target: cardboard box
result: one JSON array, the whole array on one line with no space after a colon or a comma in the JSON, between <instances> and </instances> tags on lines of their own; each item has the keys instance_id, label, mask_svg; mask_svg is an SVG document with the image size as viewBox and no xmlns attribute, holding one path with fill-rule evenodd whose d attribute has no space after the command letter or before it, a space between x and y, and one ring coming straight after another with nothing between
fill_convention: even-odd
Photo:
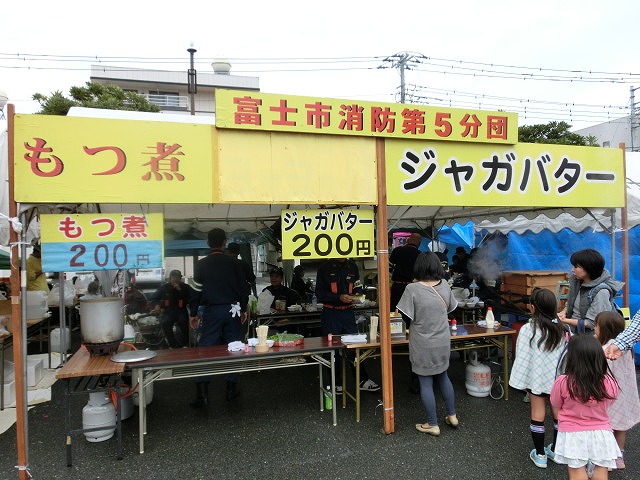
<instances>
[{"instance_id":1,"label":"cardboard box","mask_svg":"<svg viewBox=\"0 0 640 480\"><path fill-rule=\"evenodd\" d=\"M11 300L6 299L8 300L0 300L0 315L11 315Z\"/></svg>"}]
</instances>

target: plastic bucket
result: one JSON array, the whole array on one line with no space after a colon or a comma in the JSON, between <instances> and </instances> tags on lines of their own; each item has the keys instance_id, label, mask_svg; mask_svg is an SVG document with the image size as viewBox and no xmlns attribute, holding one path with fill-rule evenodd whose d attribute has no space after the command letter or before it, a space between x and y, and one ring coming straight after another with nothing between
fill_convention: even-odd
<instances>
[{"instance_id":1,"label":"plastic bucket","mask_svg":"<svg viewBox=\"0 0 640 480\"><path fill-rule=\"evenodd\" d=\"M70 329L65 327L63 335L60 328L54 328L50 333L49 338L50 352L60 352L62 347L63 352L70 350L71 346L71 333Z\"/></svg>"}]
</instances>

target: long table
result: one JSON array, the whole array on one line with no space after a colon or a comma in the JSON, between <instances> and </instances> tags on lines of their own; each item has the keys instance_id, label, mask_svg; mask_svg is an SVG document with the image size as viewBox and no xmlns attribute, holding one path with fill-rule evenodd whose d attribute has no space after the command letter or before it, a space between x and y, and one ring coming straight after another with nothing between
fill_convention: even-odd
<instances>
[{"instance_id":1,"label":"long table","mask_svg":"<svg viewBox=\"0 0 640 480\"><path fill-rule=\"evenodd\" d=\"M508 337L516 332L512 329L504 326L493 329L489 329L475 325L460 325L457 331L451 332L451 351L464 351L495 346L503 350L502 378L505 390L504 400L508 400L508 385L509 373L508 350ZM360 414L361 400L359 387L360 383L360 364L368 358L380 357L380 342L371 342L369 343L357 343L345 345L344 353L352 350L355 354L355 371L356 377L354 394L347 390L346 361L343 361L343 398L342 407L346 408L347 396L356 402L356 422L360 421ZM392 339L391 344L392 350L402 346L408 346L409 341L406 337L402 339Z\"/></svg>"},{"instance_id":2,"label":"long table","mask_svg":"<svg viewBox=\"0 0 640 480\"><path fill-rule=\"evenodd\" d=\"M144 436L147 432L147 408L145 394L146 387L157 381L244 372L315 365L319 365L319 387L318 391L320 411L324 410L323 366L330 369L330 381L332 398L336 398L335 383L335 354L344 346L337 340L329 344L326 338L307 337L302 345L287 347L274 347L263 353L257 353L253 347L247 352L229 352L226 345L162 350L158 350L155 357L141 362L127 363L127 368L133 369L138 384L139 418L139 452L144 454ZM332 412L333 426L337 425L337 415L335 405Z\"/></svg>"},{"instance_id":3,"label":"long table","mask_svg":"<svg viewBox=\"0 0 640 480\"><path fill-rule=\"evenodd\" d=\"M252 323L255 323L255 326L264 325L271 325L279 327L283 327L289 325L319 324L322 310L320 307L317 311L307 311L293 312L287 311L264 314L256 314L252 316ZM353 308L355 315L367 313L373 313L377 311L377 305L369 306L357 306Z\"/></svg>"}]
</instances>

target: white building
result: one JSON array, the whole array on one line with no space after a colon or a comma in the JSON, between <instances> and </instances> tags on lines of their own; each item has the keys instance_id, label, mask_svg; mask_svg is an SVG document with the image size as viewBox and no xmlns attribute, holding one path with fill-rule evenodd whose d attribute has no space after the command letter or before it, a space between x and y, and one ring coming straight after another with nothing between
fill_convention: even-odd
<instances>
[{"instance_id":1,"label":"white building","mask_svg":"<svg viewBox=\"0 0 640 480\"><path fill-rule=\"evenodd\" d=\"M591 135L596 137L600 146L605 147L618 148L620 143L624 143L627 151L640 151L640 129L637 125L634 129L634 134L632 139L630 117L627 116L622 118L603 123L575 131L578 135L587 136Z\"/></svg>"},{"instance_id":2,"label":"white building","mask_svg":"<svg viewBox=\"0 0 640 480\"><path fill-rule=\"evenodd\" d=\"M90 81L98 83L116 85L127 91L133 91L145 97L151 102L159 106L163 112L191 114L190 94L188 92L188 77L187 70L179 71L153 70L103 65L91 65ZM212 72L196 71L196 78L197 92L194 96L195 104L195 115L210 115L215 113L215 90L219 88L254 91L259 91L259 77L231 75L231 65L227 62L222 60L212 63Z\"/></svg>"}]
</instances>

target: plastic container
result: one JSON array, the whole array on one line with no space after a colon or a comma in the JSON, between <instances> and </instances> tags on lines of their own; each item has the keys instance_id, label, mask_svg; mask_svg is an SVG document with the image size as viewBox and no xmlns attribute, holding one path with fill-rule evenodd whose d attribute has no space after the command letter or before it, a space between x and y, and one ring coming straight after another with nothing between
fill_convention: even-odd
<instances>
[{"instance_id":1,"label":"plastic container","mask_svg":"<svg viewBox=\"0 0 640 480\"><path fill-rule=\"evenodd\" d=\"M494 314L492 310L492 307L488 307L485 318L486 324L487 329L491 329L495 328L496 324Z\"/></svg>"},{"instance_id":2,"label":"plastic container","mask_svg":"<svg viewBox=\"0 0 640 480\"><path fill-rule=\"evenodd\" d=\"M50 332L49 339L50 352L61 352L61 346L63 352L70 350L71 344L71 332L69 328L65 327L64 332L59 328L55 328Z\"/></svg>"},{"instance_id":3,"label":"plastic container","mask_svg":"<svg viewBox=\"0 0 640 480\"><path fill-rule=\"evenodd\" d=\"M332 396L330 386L326 386L326 390L324 393L324 399L325 409L328 410L332 410L333 404L332 400Z\"/></svg>"},{"instance_id":4,"label":"plastic container","mask_svg":"<svg viewBox=\"0 0 640 480\"><path fill-rule=\"evenodd\" d=\"M489 366L479 362L478 360L476 351L472 351L470 354L470 361L466 368L465 385L468 394L475 397L485 397L489 396L491 389L491 370Z\"/></svg>"},{"instance_id":5,"label":"plastic container","mask_svg":"<svg viewBox=\"0 0 640 480\"><path fill-rule=\"evenodd\" d=\"M123 396L129 392L129 386L120 386L121 402L121 421L129 418L134 414L133 396L129 395L125 397Z\"/></svg>"},{"instance_id":6,"label":"plastic container","mask_svg":"<svg viewBox=\"0 0 640 480\"><path fill-rule=\"evenodd\" d=\"M87 441L92 442L100 442L110 439L114 434L116 426L116 414L115 409L106 392L93 392L89 394L89 400L83 409L82 414L83 429L102 427L106 429L88 432L84 432Z\"/></svg>"},{"instance_id":7,"label":"plastic container","mask_svg":"<svg viewBox=\"0 0 640 480\"><path fill-rule=\"evenodd\" d=\"M317 306L318 302L317 301L317 297L315 293L314 293L311 300L312 307L314 311L317 310Z\"/></svg>"},{"instance_id":8,"label":"plastic container","mask_svg":"<svg viewBox=\"0 0 640 480\"><path fill-rule=\"evenodd\" d=\"M145 404L149 405L153 399L154 390L153 389L153 382L145 387ZM138 386L137 377L137 369L132 369L132 376L131 380L132 384L132 389ZM139 393L136 389L132 395L134 405L139 407Z\"/></svg>"},{"instance_id":9,"label":"plastic container","mask_svg":"<svg viewBox=\"0 0 640 480\"><path fill-rule=\"evenodd\" d=\"M26 294L26 315L28 320L45 318L47 316L48 308L48 298L46 293L42 291L28 291Z\"/></svg>"}]
</instances>

